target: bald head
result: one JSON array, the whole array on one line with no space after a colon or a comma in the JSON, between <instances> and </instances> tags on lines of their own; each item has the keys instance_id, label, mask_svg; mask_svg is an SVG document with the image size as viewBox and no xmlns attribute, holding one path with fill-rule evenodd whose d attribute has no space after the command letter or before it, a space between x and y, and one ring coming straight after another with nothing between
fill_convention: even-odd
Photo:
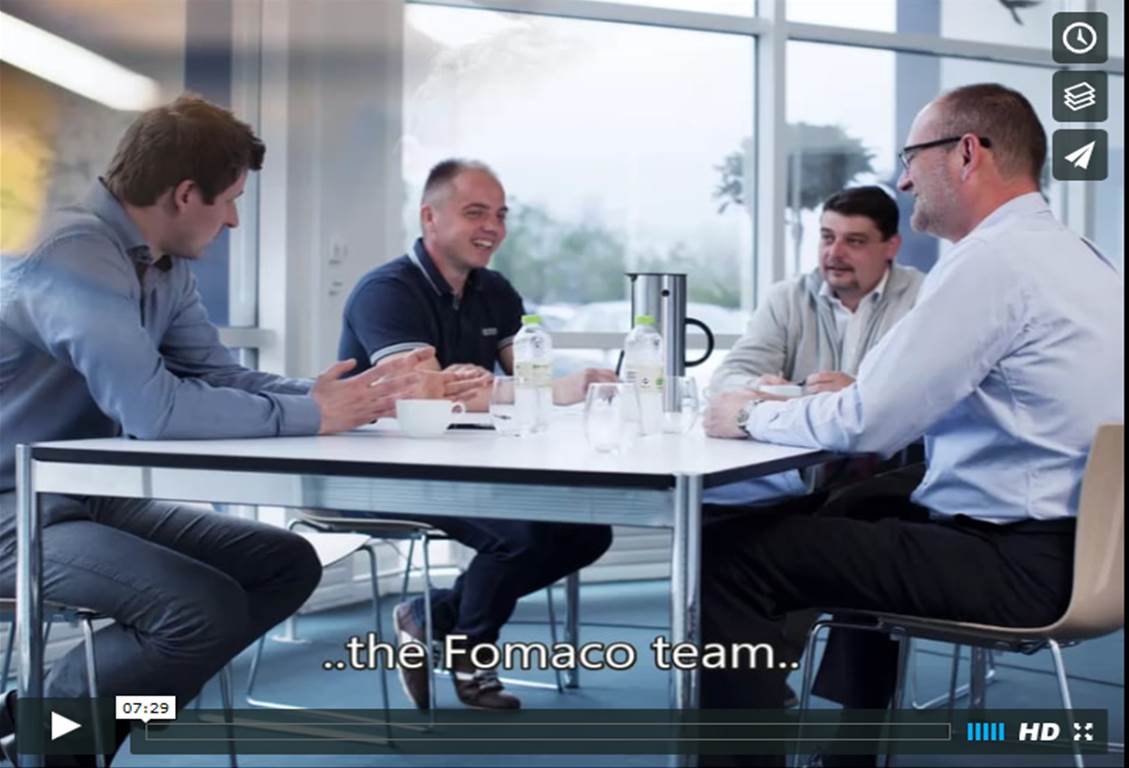
<instances>
[{"instance_id":1,"label":"bald head","mask_svg":"<svg viewBox=\"0 0 1129 768\"><path fill-rule=\"evenodd\" d=\"M986 84L961 87L941 95L920 111L910 128L902 158L905 168L898 182L898 189L915 197L911 223L914 228L954 242L961 240L992 212L1018 196L1038 192L1046 153L1046 140L1040 122L1029 102L1020 94L999 84Z\"/></svg>"},{"instance_id":2,"label":"bald head","mask_svg":"<svg viewBox=\"0 0 1129 768\"><path fill-rule=\"evenodd\" d=\"M961 136L967 134L990 138L995 167L1004 181L1027 180L1039 187L1047 152L1046 135L1034 109L1028 100L1019 92L998 84L977 84L958 88L941 95L928 108L935 123L938 136Z\"/></svg>"},{"instance_id":3,"label":"bald head","mask_svg":"<svg viewBox=\"0 0 1129 768\"><path fill-rule=\"evenodd\" d=\"M421 206L435 206L449 196L452 191L455 179L461 174L467 172L476 172L488 176L496 183L501 186L497 176L489 166L480 161L457 158L450 158L435 165L430 171L425 183L421 199Z\"/></svg>"}]
</instances>

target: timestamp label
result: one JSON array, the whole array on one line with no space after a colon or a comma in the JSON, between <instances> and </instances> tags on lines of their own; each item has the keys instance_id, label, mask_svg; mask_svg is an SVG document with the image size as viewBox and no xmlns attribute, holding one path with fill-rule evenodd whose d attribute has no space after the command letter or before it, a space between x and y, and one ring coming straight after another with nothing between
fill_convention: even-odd
<instances>
[{"instance_id":1,"label":"timestamp label","mask_svg":"<svg viewBox=\"0 0 1129 768\"><path fill-rule=\"evenodd\" d=\"M146 722L153 720L172 720L176 718L176 697L171 695L160 695L138 696L119 695L115 697L115 717L119 720L139 720Z\"/></svg>"}]
</instances>

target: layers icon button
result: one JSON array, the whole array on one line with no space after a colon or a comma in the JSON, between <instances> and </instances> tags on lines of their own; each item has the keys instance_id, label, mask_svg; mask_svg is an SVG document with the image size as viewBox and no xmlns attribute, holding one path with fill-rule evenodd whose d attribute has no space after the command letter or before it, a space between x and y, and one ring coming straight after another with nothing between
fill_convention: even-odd
<instances>
[{"instance_id":1,"label":"layers icon button","mask_svg":"<svg viewBox=\"0 0 1129 768\"><path fill-rule=\"evenodd\" d=\"M1064 103L1073 113L1096 104L1095 94L1096 90L1089 82L1082 82L1064 90Z\"/></svg>"},{"instance_id":2,"label":"layers icon button","mask_svg":"<svg viewBox=\"0 0 1129 768\"><path fill-rule=\"evenodd\" d=\"M1098 71L1081 71L1071 70L1056 72L1053 77L1053 116L1057 122L1102 122L1108 118L1108 77L1106 72Z\"/></svg>"}]
</instances>

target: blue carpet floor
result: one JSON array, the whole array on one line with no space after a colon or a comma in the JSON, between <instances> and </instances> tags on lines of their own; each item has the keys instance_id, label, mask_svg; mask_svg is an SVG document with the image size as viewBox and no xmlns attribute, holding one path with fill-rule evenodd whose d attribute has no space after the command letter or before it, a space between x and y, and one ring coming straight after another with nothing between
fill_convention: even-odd
<instances>
[{"instance_id":1,"label":"blue carpet floor","mask_svg":"<svg viewBox=\"0 0 1129 768\"><path fill-rule=\"evenodd\" d=\"M298 633L307 643L297 644L268 641L255 695L303 706L327 708L377 708L380 704L377 671L323 671L322 662L344 658L343 644L348 637L368 631L369 609L365 604L299 618ZM582 589L582 640L626 641L636 645L644 662L650 657L647 647L656 635L666 634L669 613L667 585L664 581L586 586ZM562 709L663 707L668 700L668 675L646 662L625 671L581 672L580 688L560 694L553 690L514 688L527 708ZM1075 708L1108 709L1112 740L1124 742L1124 634L1120 633L1064 650ZM665 756L587 756L455 757L373 756L240 756L240 766L560 766L648 766L669 764ZM1048 651L1029 656L1003 654L997 655L998 680L987 690L990 708L1058 708L1059 698ZM915 659L920 700L947 689L952 646L922 641ZM523 600L502 641L549 641L544 593ZM211 756L168 758L127 754L128 746L115 762L115 766L226 766L226 758ZM986 757L916 756L901 758L899 766L975 766L989 764ZM1071 766L1069 755L1060 758L992 757L991 766ZM237 706L242 706L251 653L246 651L235 663ZM440 678L438 688L439 708L459 706L450 681ZM406 708L410 705L393 674L388 680L392 707ZM1124 766L1122 753L1087 757L1087 766ZM213 681L202 694L205 707L219 707L219 688ZM524 673L529 677L552 683L552 672ZM391 601L387 601L384 627L391 633ZM800 678L798 671L790 680L798 691ZM829 706L814 698L814 707Z\"/></svg>"}]
</instances>

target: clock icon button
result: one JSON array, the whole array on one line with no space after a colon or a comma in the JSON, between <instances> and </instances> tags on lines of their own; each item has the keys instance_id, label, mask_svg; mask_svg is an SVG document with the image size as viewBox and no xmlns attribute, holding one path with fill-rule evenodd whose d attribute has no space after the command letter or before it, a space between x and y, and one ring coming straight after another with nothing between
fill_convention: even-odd
<instances>
[{"instance_id":1,"label":"clock icon button","mask_svg":"<svg viewBox=\"0 0 1129 768\"><path fill-rule=\"evenodd\" d=\"M1083 21L1078 21L1069 25L1064 31L1062 37L1063 45L1072 53L1082 55L1091 51L1097 43L1098 35L1093 26Z\"/></svg>"},{"instance_id":2,"label":"clock icon button","mask_svg":"<svg viewBox=\"0 0 1129 768\"><path fill-rule=\"evenodd\" d=\"M1052 19L1050 40L1053 60L1058 63L1069 64L1097 64L1106 62L1108 58L1108 33L1109 27L1107 13L1096 12L1059 12L1053 14Z\"/></svg>"}]
</instances>

